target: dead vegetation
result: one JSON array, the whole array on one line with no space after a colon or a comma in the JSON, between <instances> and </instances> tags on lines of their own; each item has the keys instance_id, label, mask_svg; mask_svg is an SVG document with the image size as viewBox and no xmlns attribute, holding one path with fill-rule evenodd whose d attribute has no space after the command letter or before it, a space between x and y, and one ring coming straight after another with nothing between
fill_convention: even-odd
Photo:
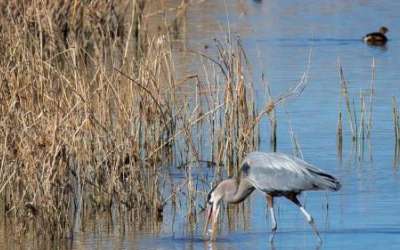
<instances>
[{"instance_id":1,"label":"dead vegetation","mask_svg":"<svg viewBox=\"0 0 400 250\"><path fill-rule=\"evenodd\" d=\"M124 219L126 223L138 226L161 219L166 202L176 202L174 197L184 186L187 190L188 214L195 222L198 206L196 196L199 191L192 177L192 168L204 160L215 166L218 174L224 166L229 176L238 175L238 167L245 153L255 149L258 143L258 124L263 116L272 112L276 106L290 96L299 95L304 88L304 81L276 99L271 97L264 110L257 111L246 56L239 39L228 37L223 41L215 40L216 55L191 53L203 62L199 73L178 79L175 69L170 34L150 34L143 18L148 1L40 1L16 0L0 2L0 44L1 48L0 123L0 195L4 216L13 223L16 236L32 230L53 238L63 237L79 229L86 217L103 211ZM188 164L181 164L188 180L178 186L164 182L165 170L177 156ZM181 85L195 86L195 94L187 97L180 96ZM187 1L182 1L181 6L186 6Z\"/></svg>"},{"instance_id":2,"label":"dead vegetation","mask_svg":"<svg viewBox=\"0 0 400 250\"><path fill-rule=\"evenodd\" d=\"M339 61L338 66L340 80L341 94L339 101L339 110L337 130L337 148L338 156L341 160L342 156L344 131L343 120L343 113L345 113L348 121L350 132L352 149L359 160L362 159L367 148L369 149L369 153L371 153L371 133L373 125L373 111L375 95L376 65L373 57L371 65L371 79L369 88L365 89L360 89L359 94L359 102L357 106L356 99L350 92L349 83L345 78L343 69ZM344 108L346 112L342 112Z\"/></svg>"},{"instance_id":3,"label":"dead vegetation","mask_svg":"<svg viewBox=\"0 0 400 250\"><path fill-rule=\"evenodd\" d=\"M135 218L140 216L138 208L145 213L159 214L161 199L156 176L158 166L163 158L170 153L171 146L165 143L175 129L172 104L168 99L174 85L172 72L168 68L171 62L170 51L143 32L143 41L147 42L145 46L139 42L140 18L143 1L134 6L128 5L129 1L121 2L116 5L114 1L103 2L87 1L12 1L1 3L1 37L2 55L0 61L2 76L0 103L1 112L0 131L2 157L0 174L2 203L4 207L4 213L18 224L18 232L23 232L31 228L41 231L51 232L51 236L63 235L73 227L74 218L83 215L83 211L108 211L113 203L121 204L128 210L132 210ZM118 67L132 77L126 78L112 68ZM152 154L162 144L164 149L156 154Z\"/></svg>"}]
</instances>

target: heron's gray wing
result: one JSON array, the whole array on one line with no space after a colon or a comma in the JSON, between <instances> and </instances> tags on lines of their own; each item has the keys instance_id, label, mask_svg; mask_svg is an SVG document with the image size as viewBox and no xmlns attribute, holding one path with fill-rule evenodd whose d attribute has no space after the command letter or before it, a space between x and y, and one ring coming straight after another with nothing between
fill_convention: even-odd
<instances>
[{"instance_id":1,"label":"heron's gray wing","mask_svg":"<svg viewBox=\"0 0 400 250\"><path fill-rule=\"evenodd\" d=\"M321 170L313 166L298 158L279 153L273 153L253 152L246 157L243 166L248 165L248 170L243 172L255 187L265 192L272 192L276 191L287 192L287 191L294 192L300 192L304 190L321 189L326 189L326 187L320 185L321 181L321 174L332 177Z\"/></svg>"}]
</instances>

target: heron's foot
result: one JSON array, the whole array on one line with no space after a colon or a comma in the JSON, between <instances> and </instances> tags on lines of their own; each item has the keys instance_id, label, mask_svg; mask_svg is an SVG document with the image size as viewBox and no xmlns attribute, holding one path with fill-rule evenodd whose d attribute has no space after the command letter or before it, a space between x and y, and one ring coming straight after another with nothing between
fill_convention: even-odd
<instances>
[{"instance_id":1,"label":"heron's foot","mask_svg":"<svg viewBox=\"0 0 400 250\"><path fill-rule=\"evenodd\" d=\"M322 242L322 238L321 238L319 233L317 231L315 234L317 237L319 243L322 244L323 240Z\"/></svg>"},{"instance_id":2,"label":"heron's foot","mask_svg":"<svg viewBox=\"0 0 400 250\"><path fill-rule=\"evenodd\" d=\"M277 228L272 228L269 238L269 242L271 243L275 240L274 239L276 232Z\"/></svg>"},{"instance_id":3,"label":"heron's foot","mask_svg":"<svg viewBox=\"0 0 400 250\"><path fill-rule=\"evenodd\" d=\"M269 241L271 244L274 240L274 238L275 234L271 234L269 237Z\"/></svg>"},{"instance_id":4,"label":"heron's foot","mask_svg":"<svg viewBox=\"0 0 400 250\"><path fill-rule=\"evenodd\" d=\"M311 226L314 233L317 237L318 240L321 245L322 242L322 238L321 238L317 228L314 222L313 218L311 218L309 222L309 223Z\"/></svg>"}]
</instances>

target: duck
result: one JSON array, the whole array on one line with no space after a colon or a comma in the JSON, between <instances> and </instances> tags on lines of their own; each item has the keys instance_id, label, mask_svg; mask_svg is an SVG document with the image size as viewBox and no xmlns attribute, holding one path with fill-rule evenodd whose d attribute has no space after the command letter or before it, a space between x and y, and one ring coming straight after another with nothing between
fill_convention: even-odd
<instances>
[{"instance_id":1,"label":"duck","mask_svg":"<svg viewBox=\"0 0 400 250\"><path fill-rule=\"evenodd\" d=\"M376 32L373 32L368 34L363 37L363 41L371 45L375 45L380 46L385 45L388 40L386 36L385 35L389 30L387 27L383 26L378 30L380 31Z\"/></svg>"}]
</instances>

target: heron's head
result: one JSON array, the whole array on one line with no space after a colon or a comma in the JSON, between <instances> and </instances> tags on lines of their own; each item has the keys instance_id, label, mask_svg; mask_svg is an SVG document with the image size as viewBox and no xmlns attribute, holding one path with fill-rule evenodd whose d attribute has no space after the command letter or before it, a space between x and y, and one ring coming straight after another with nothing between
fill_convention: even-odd
<instances>
[{"instance_id":1,"label":"heron's head","mask_svg":"<svg viewBox=\"0 0 400 250\"><path fill-rule=\"evenodd\" d=\"M208 233L212 233L211 234L210 240L215 240L216 235L217 231L217 225L218 225L217 221L219 213L220 208L220 204L223 197L223 189L221 185L222 182L212 188L209 192L207 196L206 213L204 232L204 235L208 235ZM208 227L211 220L211 228L209 231Z\"/></svg>"},{"instance_id":2,"label":"heron's head","mask_svg":"<svg viewBox=\"0 0 400 250\"><path fill-rule=\"evenodd\" d=\"M390 30L386 27L384 26L383 26L379 29L380 34L381 33L384 34Z\"/></svg>"}]
</instances>

